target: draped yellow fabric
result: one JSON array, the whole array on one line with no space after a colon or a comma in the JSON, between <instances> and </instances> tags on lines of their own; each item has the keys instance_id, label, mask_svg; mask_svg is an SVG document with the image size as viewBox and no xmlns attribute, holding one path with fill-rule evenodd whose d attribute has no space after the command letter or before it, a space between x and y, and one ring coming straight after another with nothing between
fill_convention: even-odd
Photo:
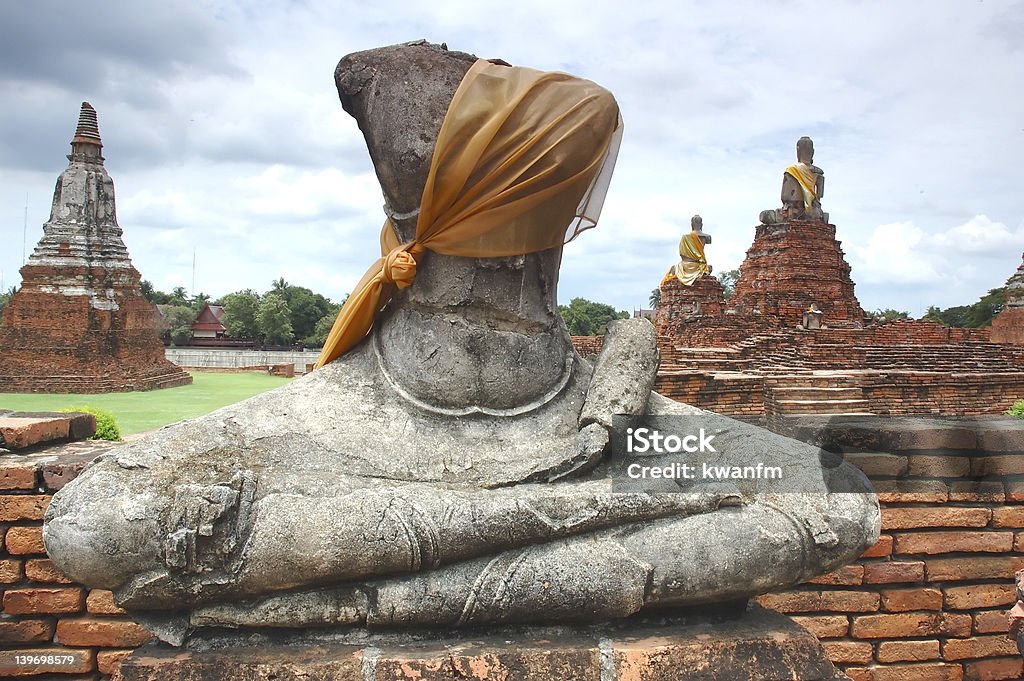
<instances>
[{"instance_id":1,"label":"draped yellow fabric","mask_svg":"<svg viewBox=\"0 0 1024 681\"><path fill-rule=\"evenodd\" d=\"M322 367L355 346L370 330L375 316L398 289L410 286L415 275L417 260L427 249L441 254L468 257L501 257L542 251L559 245L596 224L611 175L622 131L617 105L611 93L592 82L564 74L498 65L479 59L465 75L450 104L437 139L420 205L414 241L400 244L389 219L381 230L381 256L366 272L339 313L316 365Z\"/></svg>"},{"instance_id":2,"label":"draped yellow fabric","mask_svg":"<svg viewBox=\"0 0 1024 681\"><path fill-rule=\"evenodd\" d=\"M681 238L679 245L680 262L675 265L671 273L684 285L691 286L695 281L709 272L703 244L696 232L691 231Z\"/></svg>"},{"instance_id":3,"label":"draped yellow fabric","mask_svg":"<svg viewBox=\"0 0 1024 681\"><path fill-rule=\"evenodd\" d=\"M795 178L801 186L803 192L805 208L810 209L815 198L817 198L817 176L806 163L798 163L787 167L785 172Z\"/></svg>"}]
</instances>

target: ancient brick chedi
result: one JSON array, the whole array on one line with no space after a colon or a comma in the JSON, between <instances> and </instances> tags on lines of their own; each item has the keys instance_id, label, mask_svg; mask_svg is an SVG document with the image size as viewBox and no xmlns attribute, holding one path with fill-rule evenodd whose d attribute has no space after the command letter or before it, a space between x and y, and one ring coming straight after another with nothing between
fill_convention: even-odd
<instances>
[{"instance_id":1,"label":"ancient brick chedi","mask_svg":"<svg viewBox=\"0 0 1024 681\"><path fill-rule=\"evenodd\" d=\"M143 390L188 384L192 377L164 358L164 349L155 332L155 308L140 294L140 273L133 267L116 219L113 182L103 166L102 147L94 108L83 102L68 165L57 182L49 221L43 226L44 234L21 272L23 284L4 311L0 328L0 392L67 392L80 393Z\"/></svg>"},{"instance_id":2,"label":"ancient brick chedi","mask_svg":"<svg viewBox=\"0 0 1024 681\"><path fill-rule=\"evenodd\" d=\"M1024 260L1015 272L1007 281L1005 287L1005 307L993 320L990 329L990 337L993 342L1024 345Z\"/></svg>"},{"instance_id":3,"label":"ancient brick chedi","mask_svg":"<svg viewBox=\"0 0 1024 681\"><path fill-rule=\"evenodd\" d=\"M813 164L814 147L810 138L802 137L796 143L797 163L787 167L784 173L781 192L782 208L762 211L753 242L742 265L730 306L742 315L769 320L789 329L801 323L804 311L813 305L824 313L824 323L833 328L860 328L865 315L855 296L849 266L837 240L835 226L829 223L829 214L821 209L820 201L824 193L824 172Z\"/></svg>"},{"instance_id":4,"label":"ancient brick chedi","mask_svg":"<svg viewBox=\"0 0 1024 681\"><path fill-rule=\"evenodd\" d=\"M836 227L821 220L789 219L783 222L757 225L754 242L747 252L730 306L745 316L762 319L785 328L792 328L801 323L803 313L812 303L824 312L824 323L833 328L856 328L861 326L865 315L854 294L854 284L850 275L850 267L835 237Z\"/></svg>"}]
</instances>

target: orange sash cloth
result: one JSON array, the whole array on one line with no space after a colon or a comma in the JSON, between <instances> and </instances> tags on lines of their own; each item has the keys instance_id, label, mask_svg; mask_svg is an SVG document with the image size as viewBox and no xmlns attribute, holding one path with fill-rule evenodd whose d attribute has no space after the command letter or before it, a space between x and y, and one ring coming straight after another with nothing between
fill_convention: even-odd
<instances>
[{"instance_id":1,"label":"orange sash cloth","mask_svg":"<svg viewBox=\"0 0 1024 681\"><path fill-rule=\"evenodd\" d=\"M797 163L786 168L785 172L795 178L801 187L804 199L805 208L809 210L813 204L813 200L817 198L817 176L806 163Z\"/></svg>"},{"instance_id":2,"label":"orange sash cloth","mask_svg":"<svg viewBox=\"0 0 1024 681\"><path fill-rule=\"evenodd\" d=\"M369 332L375 317L398 290L410 286L415 276L417 261L426 249L445 255L469 257L500 257L540 252L557 246L596 224L621 140L622 123L613 95L595 83L564 74L498 65L479 59L465 75L450 104L436 142L421 201L414 241L400 244L389 218L381 231L381 256L367 271L341 309L315 366L324 366L357 345Z\"/></svg>"},{"instance_id":3,"label":"orange sash cloth","mask_svg":"<svg viewBox=\"0 0 1024 681\"><path fill-rule=\"evenodd\" d=\"M683 285L690 286L697 280L709 272L703 244L696 232L692 231L683 235L680 241L679 248L680 262L674 266L672 273Z\"/></svg>"}]
</instances>

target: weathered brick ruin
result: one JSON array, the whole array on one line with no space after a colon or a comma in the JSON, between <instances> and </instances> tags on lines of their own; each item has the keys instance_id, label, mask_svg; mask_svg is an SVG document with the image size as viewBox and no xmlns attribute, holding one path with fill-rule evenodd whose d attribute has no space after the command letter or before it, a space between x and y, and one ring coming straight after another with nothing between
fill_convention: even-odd
<instances>
[{"instance_id":1,"label":"weathered brick ruin","mask_svg":"<svg viewBox=\"0 0 1024 681\"><path fill-rule=\"evenodd\" d=\"M864 313L854 294L854 285L850 275L851 269L836 238L836 227L823 221L791 219L777 224L761 224L756 227L754 242L747 252L728 307L743 316L755 320L762 319L767 327L793 328L802 322L802 314L812 303L823 312L829 328L858 328L863 322Z\"/></svg>"},{"instance_id":2,"label":"weathered brick ruin","mask_svg":"<svg viewBox=\"0 0 1024 681\"><path fill-rule=\"evenodd\" d=\"M877 544L854 563L788 592L761 596L761 604L788 614L821 639L830 657L853 681L1021 679L1024 664L1013 640L1009 639L1006 612L1015 600L1014 573L1024 567L1024 429L1013 419L954 421L934 419L797 419L805 425L789 429L803 439L825 439L846 451L845 458L862 469L874 483L882 508L882 534Z\"/></svg>"},{"instance_id":3,"label":"weathered brick ruin","mask_svg":"<svg viewBox=\"0 0 1024 681\"><path fill-rule=\"evenodd\" d=\"M1024 663L1007 637L1006 611L1014 598L1013 573L1024 567L1024 441L1018 424L1002 420L983 420L965 424L930 420L825 419L826 424L802 416L787 422L787 432L815 442L823 431L872 479L882 505L883 535L857 562L787 592L762 596L762 605L788 614L820 639L832 660L854 681L953 679L1019 679ZM74 584L53 567L41 542L42 516L55 491L74 478L87 462L117 444L80 442L50 448L18 449L0 455L0 647L11 653L66 656L72 663L31 665L31 672L52 679L98 679L114 674L121 660L152 636L113 603L110 592ZM0 426L0 437L28 444L39 439ZM14 672L16 668L0 666L0 677Z\"/></svg>"},{"instance_id":4,"label":"weathered brick ruin","mask_svg":"<svg viewBox=\"0 0 1024 681\"><path fill-rule=\"evenodd\" d=\"M836 229L817 203L805 208L801 199L787 200L788 174L783 184L783 209L763 211L730 299L706 300L721 290L704 277L689 288L672 279L664 281L655 321L662 361L656 389L667 396L720 413L757 421L788 414L845 414L970 416L1002 413L1024 393L1024 264L1008 283L1008 305L989 329L950 329L933 322L904 320L885 323L867 319L856 297L851 272L836 235ZM812 307L821 313L815 320L807 314Z\"/></svg>"},{"instance_id":5,"label":"weathered brick ruin","mask_svg":"<svg viewBox=\"0 0 1024 681\"><path fill-rule=\"evenodd\" d=\"M57 182L49 221L43 226L44 234L21 272L23 284L3 312L0 328L0 391L86 393L144 390L190 384L191 376L164 358L164 349L155 331L155 309L140 293L140 274L132 265L116 219L113 183L103 165L102 148L94 108L83 103L68 165Z\"/></svg>"},{"instance_id":6,"label":"weathered brick ruin","mask_svg":"<svg viewBox=\"0 0 1024 681\"><path fill-rule=\"evenodd\" d=\"M667 279L660 287L661 297L655 313L654 323L659 335L670 335L676 330L685 326L687 321L694 319L716 318L723 314L724 308L723 286L714 276L703 276L691 286L686 286L674 278Z\"/></svg>"},{"instance_id":7,"label":"weathered brick ruin","mask_svg":"<svg viewBox=\"0 0 1024 681\"><path fill-rule=\"evenodd\" d=\"M1024 345L1024 261L1006 283L1005 305L1003 310L994 318L990 327L990 337L993 342Z\"/></svg>"}]
</instances>

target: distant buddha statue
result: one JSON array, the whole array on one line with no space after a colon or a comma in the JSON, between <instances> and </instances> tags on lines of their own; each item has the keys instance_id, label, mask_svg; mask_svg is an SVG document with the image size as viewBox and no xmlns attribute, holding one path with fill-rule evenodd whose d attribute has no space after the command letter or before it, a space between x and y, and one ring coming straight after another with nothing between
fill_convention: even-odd
<instances>
[{"instance_id":1,"label":"distant buddha statue","mask_svg":"<svg viewBox=\"0 0 1024 681\"><path fill-rule=\"evenodd\" d=\"M781 193L782 209L763 210L760 216L762 222L766 224L781 222L792 219L805 220L819 220L827 222L828 214L822 211L820 202L824 192L824 174L821 168L813 165L814 146L812 139L804 135L796 143L797 163L787 167L784 173Z\"/></svg>"},{"instance_id":2,"label":"distant buddha statue","mask_svg":"<svg viewBox=\"0 0 1024 681\"><path fill-rule=\"evenodd\" d=\"M704 250L704 246L711 243L712 239L710 235L702 231L702 219L700 215L694 215L691 219L691 231L683 235L679 243L678 249L680 260L669 271L662 280L662 284L669 280L674 278L686 286L691 286L699 279L713 270L707 262Z\"/></svg>"}]
</instances>

